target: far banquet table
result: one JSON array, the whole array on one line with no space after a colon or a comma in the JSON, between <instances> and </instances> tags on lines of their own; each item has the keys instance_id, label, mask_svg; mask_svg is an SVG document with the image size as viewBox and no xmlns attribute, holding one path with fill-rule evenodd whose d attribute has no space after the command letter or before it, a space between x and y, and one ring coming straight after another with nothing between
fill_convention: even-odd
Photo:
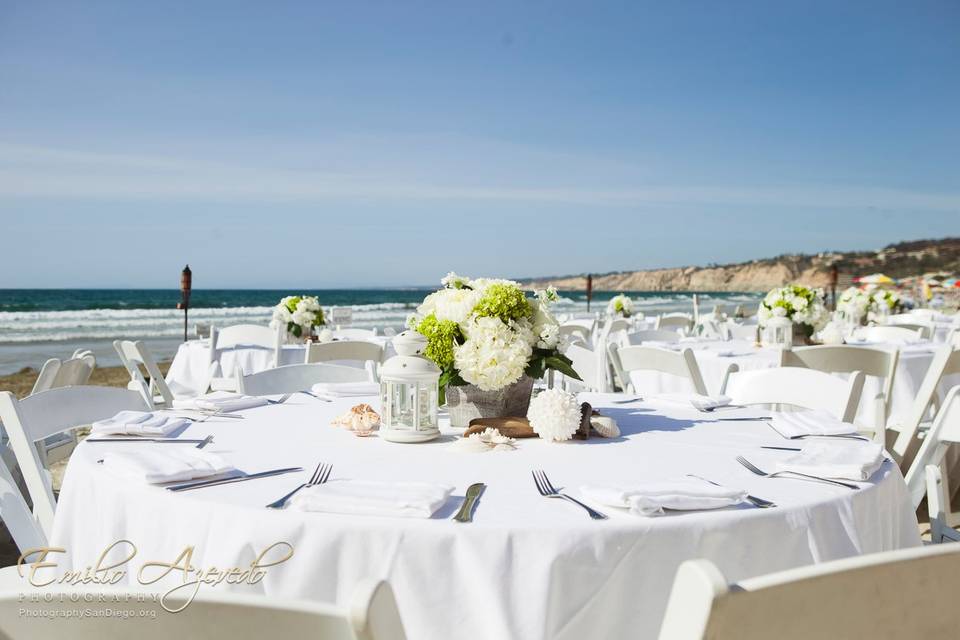
<instances>
[{"instance_id":1,"label":"far banquet table","mask_svg":"<svg viewBox=\"0 0 960 640\"><path fill-rule=\"evenodd\" d=\"M283 598L301 598L346 604L359 579L380 577L392 583L410 639L655 638L678 565L689 558L709 558L732 580L839 558L920 545L917 524L899 469L889 461L859 490L794 479L766 479L751 474L734 460L741 453L763 468L788 452L760 449L760 445L790 445L762 421L722 421L680 405L614 402L624 396L587 394L583 397L619 422L623 437L559 443L521 439L515 452L464 453L450 448L458 433L445 426L441 440L417 445L391 443L375 437L360 438L328 422L364 397L326 403L298 393L285 403L245 410L243 420L219 418L192 424L181 437L216 436L210 448L246 472L302 465L304 472L179 493L118 479L96 462L111 448L179 445L81 443L69 460L51 542L68 550L60 565L80 569L95 562L108 544L123 538L134 542L139 550L132 567L149 560L173 562L186 546L195 546L192 562L197 567L247 566L267 546L286 540L296 549L290 560L269 570L261 584L232 587ZM763 510L745 505L719 510L642 517L594 504L611 517L597 522L576 506L539 496L530 475L533 469L544 469L554 483L575 494L587 483L627 484L696 474L776 502L780 506ZM333 464L332 479L441 482L455 487L454 497L431 520L268 510L264 506L304 481L320 460ZM451 521L468 486L478 481L488 484L471 525ZM757 415L727 411L724 416ZM224 583L204 591L231 588Z\"/></svg>"},{"instance_id":2,"label":"far banquet table","mask_svg":"<svg viewBox=\"0 0 960 640\"><path fill-rule=\"evenodd\" d=\"M209 357L209 341L197 339L185 342L180 345L168 372L167 379L187 389L198 389L208 377ZM236 345L238 346L221 349L219 354L220 374L231 378L238 367L247 375L266 370L272 365L273 349L252 345ZM304 363L306 344L288 344L281 346L279 366ZM387 348L386 358L393 355L391 347L392 341L387 337L373 336L371 341Z\"/></svg>"},{"instance_id":3,"label":"far banquet table","mask_svg":"<svg viewBox=\"0 0 960 640\"><path fill-rule=\"evenodd\" d=\"M743 340L722 341L688 339L679 343L654 345L675 350L690 348L694 354L709 392L718 393L725 373L730 364L737 364L740 372L780 366L780 351L774 348L755 346L754 342ZM910 409L936 351L945 347L942 343L925 342L911 345L897 345L882 343L852 343L852 346L885 349L899 348L900 354L893 387L890 420L905 416ZM652 395L663 393L688 392L693 388L687 380L667 374L645 371L631 372L631 380L638 393ZM882 390L881 379L867 375L861 397L861 401L857 416L857 423L865 425L875 425L876 407L874 399ZM954 385L960 384L960 376L950 376L942 382L939 392L943 395Z\"/></svg>"}]
</instances>

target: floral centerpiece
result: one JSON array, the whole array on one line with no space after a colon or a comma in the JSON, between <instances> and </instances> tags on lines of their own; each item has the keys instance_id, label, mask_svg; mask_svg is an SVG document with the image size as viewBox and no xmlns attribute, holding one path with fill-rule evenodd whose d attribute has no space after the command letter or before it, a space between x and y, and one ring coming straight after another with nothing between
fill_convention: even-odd
<instances>
[{"instance_id":1,"label":"floral centerpiece","mask_svg":"<svg viewBox=\"0 0 960 640\"><path fill-rule=\"evenodd\" d=\"M871 305L871 296L867 293L856 287L850 287L841 294L837 301L837 313L847 322L856 325L862 324L866 318L868 310Z\"/></svg>"},{"instance_id":2,"label":"floral centerpiece","mask_svg":"<svg viewBox=\"0 0 960 640\"><path fill-rule=\"evenodd\" d=\"M323 310L316 296L301 296L286 296L274 307L270 327L278 330L281 326L286 328L289 341L296 341L311 335L315 327L322 326L326 324Z\"/></svg>"},{"instance_id":3,"label":"floral centerpiece","mask_svg":"<svg viewBox=\"0 0 960 640\"><path fill-rule=\"evenodd\" d=\"M441 369L440 385L441 403L446 400L453 426L464 426L474 417L524 416L529 403L533 380L542 377L547 370L555 370L579 380L570 360L559 351L559 324L550 311L550 304L558 298L555 289L537 291L533 299L528 298L518 283L508 280L467 278L451 273L442 280L443 288L427 296L408 321L408 326L428 339L424 354Z\"/></svg>"},{"instance_id":4,"label":"floral centerpiece","mask_svg":"<svg viewBox=\"0 0 960 640\"><path fill-rule=\"evenodd\" d=\"M618 294L611 299L607 306L607 314L610 316L617 316L625 318L630 317L634 312L633 300L624 294Z\"/></svg>"},{"instance_id":5,"label":"floral centerpiece","mask_svg":"<svg viewBox=\"0 0 960 640\"><path fill-rule=\"evenodd\" d=\"M878 288L869 294L868 320L874 322L884 322L887 316L898 313L902 307L902 301L900 297L896 292Z\"/></svg>"},{"instance_id":6,"label":"floral centerpiece","mask_svg":"<svg viewBox=\"0 0 960 640\"><path fill-rule=\"evenodd\" d=\"M760 304L758 311L758 319L761 326L765 326L770 319L776 317L788 318L794 325L794 331L795 341L805 343L809 341L814 332L820 330L830 318L823 301L823 291L798 285L792 285L771 290Z\"/></svg>"}]
</instances>

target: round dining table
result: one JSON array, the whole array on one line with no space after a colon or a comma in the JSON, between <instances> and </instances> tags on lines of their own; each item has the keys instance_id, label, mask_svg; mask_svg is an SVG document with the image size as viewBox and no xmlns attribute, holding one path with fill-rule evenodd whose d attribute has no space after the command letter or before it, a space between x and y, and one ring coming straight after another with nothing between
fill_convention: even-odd
<instances>
[{"instance_id":1,"label":"round dining table","mask_svg":"<svg viewBox=\"0 0 960 640\"><path fill-rule=\"evenodd\" d=\"M332 426L330 420L359 402L379 403L376 398L344 398L329 402L297 393L284 402L237 412L242 419L218 417L192 423L178 438L215 437L207 447L246 473L285 467L302 467L304 471L175 493L162 487L121 480L98 462L107 450L190 445L81 442L67 465L50 543L66 549L59 566L79 570L94 563L108 544L129 539L138 549L133 563L151 561L173 562L190 546L196 567L247 567L263 550L280 541L293 546L291 559L273 566L257 584L202 586L201 592L228 589L271 596L346 604L359 580L384 578L393 586L408 638L426 639L656 638L677 567L685 560L707 557L732 581L829 560L920 545L917 522L901 473L889 459L856 490L815 481L755 476L735 460L740 454L764 470L792 452L763 446L797 447L770 428L757 408L702 413L681 404L647 402L619 394L582 394L581 398L618 423L621 436L554 443L538 439L518 439L514 451L465 452L454 444L462 433L441 420L441 437L425 444L399 444ZM372 516L269 509L264 507L304 481L321 461L332 465L331 480L429 481L454 487L452 497L430 518ZM577 505L541 497L531 475L543 469L553 484L578 498L584 485L623 485L682 478L691 473L777 503L763 510L748 503L710 511L669 512L660 516L639 516L625 510L593 503L609 519L596 521ZM487 485L470 524L452 520L469 485L480 482ZM174 584L182 577L175 572L156 586ZM121 582L136 583L134 571Z\"/></svg>"}]
</instances>

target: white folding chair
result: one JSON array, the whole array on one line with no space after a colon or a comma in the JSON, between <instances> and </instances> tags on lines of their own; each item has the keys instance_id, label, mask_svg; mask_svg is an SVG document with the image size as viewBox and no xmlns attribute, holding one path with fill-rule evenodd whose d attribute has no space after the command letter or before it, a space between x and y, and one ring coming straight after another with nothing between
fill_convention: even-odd
<instances>
[{"instance_id":1,"label":"white folding chair","mask_svg":"<svg viewBox=\"0 0 960 640\"><path fill-rule=\"evenodd\" d=\"M33 640L37 638L70 638L74 640L167 640L171 638L208 639L229 637L233 640L258 640L264 638L297 638L306 640L402 640L406 638L401 618L391 586L386 581L366 580L358 583L346 608L324 603L213 590L200 592L188 605L185 597L175 593L166 597L163 602L172 609L184 608L176 614L162 610L159 601L132 594L129 599L138 609L152 610L156 616L139 623L120 615L107 615L106 609L115 609L129 592L110 588L60 590L45 588L40 606L50 614L38 617L21 615L21 611L33 606L23 601L18 590L11 589L0 594L0 637L16 640ZM76 610L78 603L93 614L81 621L66 613Z\"/></svg>"},{"instance_id":2,"label":"white folding chair","mask_svg":"<svg viewBox=\"0 0 960 640\"><path fill-rule=\"evenodd\" d=\"M602 362L595 351L581 344L570 344L564 353L572 362L572 367L580 377L580 381L565 376L561 377L561 387L571 392L586 391L599 391L603 389L604 384L600 377L602 373Z\"/></svg>"},{"instance_id":3,"label":"white folding chair","mask_svg":"<svg viewBox=\"0 0 960 640\"><path fill-rule=\"evenodd\" d=\"M731 339L740 340L746 340L752 342L758 342L758 324L741 324L728 320L726 327Z\"/></svg>"},{"instance_id":4,"label":"white folding chair","mask_svg":"<svg viewBox=\"0 0 960 640\"><path fill-rule=\"evenodd\" d=\"M588 329L579 324L562 324L559 328L558 334L561 340L568 343L579 341L588 347L592 345L592 332Z\"/></svg>"},{"instance_id":5,"label":"white folding chair","mask_svg":"<svg viewBox=\"0 0 960 640\"><path fill-rule=\"evenodd\" d=\"M77 350L71 358L64 361L54 358L50 359L45 362L31 391L31 395L54 388L69 386L83 385L87 383L96 367L96 360L91 351Z\"/></svg>"},{"instance_id":6,"label":"white folding chair","mask_svg":"<svg viewBox=\"0 0 960 640\"><path fill-rule=\"evenodd\" d=\"M960 386L955 386L948 393L906 474L905 479L915 508L919 506L926 491L930 516L934 519L936 511L940 510L941 525L952 527L960 522L960 518L950 511L949 478L944 465L950 445L960 443ZM936 506L931 506L931 501L936 501ZM931 519L931 531L933 523Z\"/></svg>"},{"instance_id":7,"label":"white folding chair","mask_svg":"<svg viewBox=\"0 0 960 640\"><path fill-rule=\"evenodd\" d=\"M909 411L904 417L896 416L888 425L888 449L903 473L907 472L921 446L921 431L928 418L931 406L939 405L938 388L942 380L946 376L960 373L960 348L944 345L936 351Z\"/></svg>"},{"instance_id":8,"label":"white folding chair","mask_svg":"<svg viewBox=\"0 0 960 640\"><path fill-rule=\"evenodd\" d=\"M307 345L304 364L323 362L359 362L367 372L371 381L379 380L377 367L383 361L384 353L384 347L374 342L354 340L323 343L311 343Z\"/></svg>"},{"instance_id":9,"label":"white folding chair","mask_svg":"<svg viewBox=\"0 0 960 640\"><path fill-rule=\"evenodd\" d=\"M0 463L0 519L12 536L20 552L25 554L28 550L46 546L47 539L24 499L14 479L4 464ZM0 590L4 581L0 578Z\"/></svg>"},{"instance_id":10,"label":"white folding chair","mask_svg":"<svg viewBox=\"0 0 960 640\"><path fill-rule=\"evenodd\" d=\"M658 317L656 322L655 329L664 330L670 329L675 330L679 329L685 333L689 332L693 325L693 319L684 314L665 314Z\"/></svg>"},{"instance_id":11,"label":"white folding chair","mask_svg":"<svg viewBox=\"0 0 960 640\"><path fill-rule=\"evenodd\" d=\"M898 314L887 317L887 325L914 331L919 331L922 339L927 340L932 340L934 335L934 326L929 322L925 322L922 317L912 314Z\"/></svg>"},{"instance_id":12,"label":"white folding chair","mask_svg":"<svg viewBox=\"0 0 960 640\"><path fill-rule=\"evenodd\" d=\"M0 392L0 417L8 433L10 443L24 478L33 506L34 512L45 534L49 537L52 528L55 503L51 485L42 461L34 444L52 435L108 418L123 410L145 410L149 408L138 393L124 389L94 386L72 386L48 390L19 400L9 392Z\"/></svg>"},{"instance_id":13,"label":"white folding chair","mask_svg":"<svg viewBox=\"0 0 960 640\"><path fill-rule=\"evenodd\" d=\"M376 330L357 328L340 328L333 331L333 336L339 340L360 341L369 341L376 337Z\"/></svg>"},{"instance_id":14,"label":"white folding chair","mask_svg":"<svg viewBox=\"0 0 960 640\"><path fill-rule=\"evenodd\" d=\"M915 343L923 340L922 330L918 329L915 330L903 327L891 326L871 326L857 329L855 333L856 337L873 342L884 342L896 344L902 344Z\"/></svg>"},{"instance_id":15,"label":"white folding chair","mask_svg":"<svg viewBox=\"0 0 960 640\"><path fill-rule=\"evenodd\" d=\"M749 579L730 585L715 564L704 559L685 561L678 569L659 634L659 640L788 640L845 639L898 640L908 638L947 638L953 636L960 625L960 610L956 605L956 595L960 589L960 545L937 545L858 556L794 569Z\"/></svg>"},{"instance_id":16,"label":"white folding chair","mask_svg":"<svg viewBox=\"0 0 960 640\"><path fill-rule=\"evenodd\" d=\"M631 393L640 393L641 391L635 388L630 375L631 371L654 371L686 379L690 382L692 392L702 395L709 395L693 351L689 349L678 351L640 345L622 347L612 343L607 349L621 388ZM732 363L725 374L719 392L724 393L729 375L738 370L737 365Z\"/></svg>"},{"instance_id":17,"label":"white folding chair","mask_svg":"<svg viewBox=\"0 0 960 640\"><path fill-rule=\"evenodd\" d=\"M161 405L168 407L173 407L174 394L160 371L158 366L147 346L141 341L115 340L113 344L122 364L132 379L126 388L139 392L151 408ZM144 377L140 367L145 369L149 380ZM181 393L181 398L196 394Z\"/></svg>"},{"instance_id":18,"label":"white folding chair","mask_svg":"<svg viewBox=\"0 0 960 640\"><path fill-rule=\"evenodd\" d=\"M828 373L851 373L859 370L866 376L873 376L882 379L882 390L874 399L877 421L872 425L860 425L872 430L878 443L885 446L886 442L886 425L890 412L893 386L900 352L896 349L885 349L848 345L823 345L819 346L800 347L782 352L781 366L805 367Z\"/></svg>"},{"instance_id":19,"label":"white folding chair","mask_svg":"<svg viewBox=\"0 0 960 640\"><path fill-rule=\"evenodd\" d=\"M859 371L853 371L846 380L818 370L795 367L782 367L739 372L732 376L726 391L734 404L747 405L788 405L805 409L826 411L844 422L853 422L859 405L865 375Z\"/></svg>"},{"instance_id":20,"label":"white folding chair","mask_svg":"<svg viewBox=\"0 0 960 640\"><path fill-rule=\"evenodd\" d=\"M267 326L243 324L221 328L211 327L209 352L211 365L219 363L221 350L242 346L257 347L272 350L272 357L269 362L268 368L278 367L280 360L280 353L285 333L283 326L275 329ZM209 387L214 390L234 391L237 387L237 375L235 371L227 372L220 367L221 376L211 375Z\"/></svg>"},{"instance_id":21,"label":"white folding chair","mask_svg":"<svg viewBox=\"0 0 960 640\"><path fill-rule=\"evenodd\" d=\"M639 345L651 341L666 343L678 343L681 337L677 331L652 329L654 330L646 330L634 331L626 334L621 342L621 346Z\"/></svg>"},{"instance_id":22,"label":"white folding chair","mask_svg":"<svg viewBox=\"0 0 960 640\"><path fill-rule=\"evenodd\" d=\"M287 365L248 375L238 374L238 389L240 393L256 396L289 393L308 390L315 384L337 382L370 382L367 371L359 368L323 363Z\"/></svg>"},{"instance_id":23,"label":"white folding chair","mask_svg":"<svg viewBox=\"0 0 960 640\"><path fill-rule=\"evenodd\" d=\"M55 388L82 385L86 385L96 367L96 358L90 350L76 349L70 359L62 361L56 358L48 360L43 366L30 395ZM78 443L74 433L57 433L37 444L42 463L46 466L68 457Z\"/></svg>"}]
</instances>

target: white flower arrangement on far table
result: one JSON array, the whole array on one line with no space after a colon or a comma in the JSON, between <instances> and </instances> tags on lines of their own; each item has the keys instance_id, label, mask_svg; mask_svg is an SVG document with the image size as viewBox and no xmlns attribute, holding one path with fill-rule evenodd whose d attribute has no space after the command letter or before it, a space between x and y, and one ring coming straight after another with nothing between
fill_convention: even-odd
<instances>
[{"instance_id":1,"label":"white flower arrangement on far table","mask_svg":"<svg viewBox=\"0 0 960 640\"><path fill-rule=\"evenodd\" d=\"M869 308L871 304L871 296L867 293L856 287L850 287L843 292L839 297L837 301L837 311L841 318L851 324L858 325L862 323L866 317Z\"/></svg>"},{"instance_id":2,"label":"white flower arrangement on far table","mask_svg":"<svg viewBox=\"0 0 960 640\"><path fill-rule=\"evenodd\" d=\"M869 302L867 320L873 322L885 322L887 316L897 313L902 306L902 301L900 296L896 292L879 288L868 294Z\"/></svg>"},{"instance_id":3,"label":"white flower arrangement on far table","mask_svg":"<svg viewBox=\"0 0 960 640\"><path fill-rule=\"evenodd\" d=\"M542 377L547 369L553 369L579 380L570 360L559 351L559 324L550 311L550 304L558 298L553 288L536 292L533 299L529 299L516 281L491 279L471 279L451 273L442 280L443 288L427 296L408 320L408 326L426 337L429 342L423 354L442 370L440 381L441 393L450 385L472 384L484 391L497 391L520 380L525 374L535 379Z\"/></svg>"},{"instance_id":4,"label":"white flower arrangement on far table","mask_svg":"<svg viewBox=\"0 0 960 640\"><path fill-rule=\"evenodd\" d=\"M631 298L623 294L618 294L609 301L606 311L609 316L613 317L617 316L627 318L633 315L634 311L634 304Z\"/></svg>"},{"instance_id":5,"label":"white flower arrangement on far table","mask_svg":"<svg viewBox=\"0 0 960 640\"><path fill-rule=\"evenodd\" d=\"M288 339L297 340L312 333L314 328L326 324L323 310L316 296L286 296L274 308L270 326L275 329L285 327L288 335Z\"/></svg>"},{"instance_id":6,"label":"white flower arrangement on far table","mask_svg":"<svg viewBox=\"0 0 960 640\"><path fill-rule=\"evenodd\" d=\"M758 311L758 319L761 326L765 326L770 319L776 317L788 318L795 326L798 333L808 338L825 326L830 317L823 300L824 294L822 289L812 289L798 284L772 289L760 304Z\"/></svg>"}]
</instances>

